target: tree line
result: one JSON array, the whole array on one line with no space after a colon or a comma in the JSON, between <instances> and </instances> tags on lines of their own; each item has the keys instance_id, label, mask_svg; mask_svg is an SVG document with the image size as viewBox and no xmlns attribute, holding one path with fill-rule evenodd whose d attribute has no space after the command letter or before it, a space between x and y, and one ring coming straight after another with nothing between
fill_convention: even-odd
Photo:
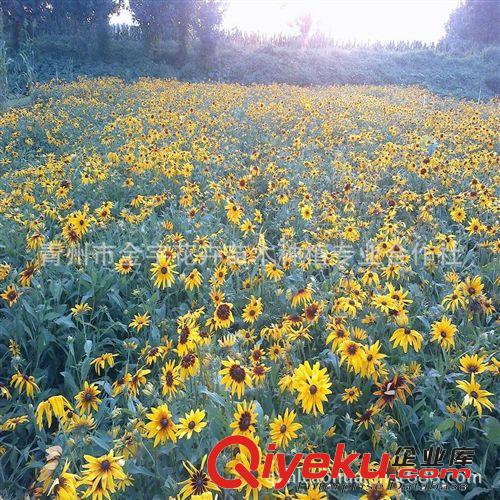
<instances>
[{"instance_id":1,"label":"tree line","mask_svg":"<svg viewBox=\"0 0 500 500\"><path fill-rule=\"evenodd\" d=\"M195 42L200 61L209 62L215 53L217 41L231 39L234 43L240 41L243 46L258 35L254 34L229 35L220 30L224 12L224 0L0 0L0 58L2 49L18 53L25 40L34 40L44 35L56 38L60 36L71 36L81 40L81 44L95 46L95 54L105 62L110 56L110 41L115 30L109 25L110 15L129 8L135 22L134 30L144 45L144 51L154 59L181 66L187 61L189 46ZM447 48L465 48L499 44L500 39L500 0L463 0L451 15L446 27L446 35L440 46ZM297 39L303 49L304 41L311 46L325 46L331 42L320 35L311 33L312 19L307 14L297 21L297 36L287 40L268 39L267 43L293 47ZM168 53L160 49L165 41L173 41L175 50Z\"/></svg>"},{"instance_id":2,"label":"tree line","mask_svg":"<svg viewBox=\"0 0 500 500\"><path fill-rule=\"evenodd\" d=\"M205 59L213 55L217 40L217 31L223 16L223 0L38 0L0 0L0 29L3 25L3 37L11 50L17 53L26 38L35 39L42 35L66 35L79 36L88 43L93 43L96 48L96 55L105 60L109 57L110 42L112 30L109 23L110 16L124 8L128 8L132 12L133 18L138 27L146 50L153 58L158 56L161 41L172 40L177 43L177 52L174 58L176 63L183 64L186 60L189 43L194 39L198 40L201 54Z\"/></svg>"}]
</instances>

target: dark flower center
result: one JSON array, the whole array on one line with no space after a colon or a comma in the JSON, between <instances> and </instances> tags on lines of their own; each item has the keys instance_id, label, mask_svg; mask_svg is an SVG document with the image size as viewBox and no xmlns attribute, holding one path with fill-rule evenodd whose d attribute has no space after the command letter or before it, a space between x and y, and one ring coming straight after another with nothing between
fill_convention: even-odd
<instances>
[{"instance_id":1,"label":"dark flower center","mask_svg":"<svg viewBox=\"0 0 500 500\"><path fill-rule=\"evenodd\" d=\"M230 307L226 304L221 304L217 309L217 314L218 318L224 321L228 319L230 314Z\"/></svg>"},{"instance_id":2,"label":"dark flower center","mask_svg":"<svg viewBox=\"0 0 500 500\"><path fill-rule=\"evenodd\" d=\"M239 426L240 430L244 431L248 430L251 424L251 416L249 412L244 412L241 416L239 422Z\"/></svg>"},{"instance_id":3,"label":"dark flower center","mask_svg":"<svg viewBox=\"0 0 500 500\"><path fill-rule=\"evenodd\" d=\"M231 378L235 381L239 383L243 382L245 379L246 375L245 370L239 365L235 364L233 365L232 365L229 371Z\"/></svg>"}]
</instances>

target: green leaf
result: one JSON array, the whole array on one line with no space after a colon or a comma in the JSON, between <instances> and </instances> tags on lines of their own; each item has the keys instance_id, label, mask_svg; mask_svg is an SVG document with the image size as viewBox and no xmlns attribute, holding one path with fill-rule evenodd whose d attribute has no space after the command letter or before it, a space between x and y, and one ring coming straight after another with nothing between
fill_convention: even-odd
<instances>
[{"instance_id":1,"label":"green leaf","mask_svg":"<svg viewBox=\"0 0 500 500\"><path fill-rule=\"evenodd\" d=\"M500 445L500 422L496 418L492 417L488 417L485 421L483 428L485 430L488 441L496 445Z\"/></svg>"},{"instance_id":2,"label":"green leaf","mask_svg":"<svg viewBox=\"0 0 500 500\"><path fill-rule=\"evenodd\" d=\"M92 350L92 346L93 346L92 340L86 340L84 346L84 351L87 356L89 356Z\"/></svg>"}]
</instances>

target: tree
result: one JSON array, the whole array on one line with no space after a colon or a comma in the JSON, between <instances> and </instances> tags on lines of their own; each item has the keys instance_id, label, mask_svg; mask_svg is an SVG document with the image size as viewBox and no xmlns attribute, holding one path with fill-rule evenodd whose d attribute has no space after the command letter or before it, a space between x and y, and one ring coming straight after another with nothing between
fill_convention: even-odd
<instances>
[{"instance_id":1,"label":"tree","mask_svg":"<svg viewBox=\"0 0 500 500\"><path fill-rule=\"evenodd\" d=\"M178 47L176 58L176 64L180 66L185 63L187 56L190 31L194 23L195 0L176 0L173 5L172 14L172 20L174 25Z\"/></svg>"},{"instance_id":2,"label":"tree","mask_svg":"<svg viewBox=\"0 0 500 500\"><path fill-rule=\"evenodd\" d=\"M47 3L43 0L0 0L0 6L3 12L4 30L10 34L10 42L14 51L19 51L23 28L32 34L38 17L39 19L43 10L47 7Z\"/></svg>"},{"instance_id":3,"label":"tree","mask_svg":"<svg viewBox=\"0 0 500 500\"><path fill-rule=\"evenodd\" d=\"M157 55L160 42L163 37L167 26L171 24L172 16L172 6L175 0L130 0L129 4L135 20L138 24L141 30L142 36L146 49L154 55Z\"/></svg>"},{"instance_id":4,"label":"tree","mask_svg":"<svg viewBox=\"0 0 500 500\"><path fill-rule=\"evenodd\" d=\"M220 0L198 0L196 4L195 17L195 27L200 43L200 52L199 52L201 63L206 66L215 53L218 36L217 29L222 21L224 5Z\"/></svg>"},{"instance_id":5,"label":"tree","mask_svg":"<svg viewBox=\"0 0 500 500\"><path fill-rule=\"evenodd\" d=\"M3 20L3 11L2 4L0 4L0 110L7 98L7 62L6 45L4 37Z\"/></svg>"},{"instance_id":6,"label":"tree","mask_svg":"<svg viewBox=\"0 0 500 500\"><path fill-rule=\"evenodd\" d=\"M500 31L498 27L500 23L500 0L464 0L456 10L451 14L446 27L446 39L451 42L459 40L471 43L486 45L499 43L500 39Z\"/></svg>"},{"instance_id":7,"label":"tree","mask_svg":"<svg viewBox=\"0 0 500 500\"><path fill-rule=\"evenodd\" d=\"M294 22L299 31L299 42L301 48L306 48L307 45L311 36L311 32L313 27L313 17L310 13L306 13L300 17Z\"/></svg>"}]
</instances>

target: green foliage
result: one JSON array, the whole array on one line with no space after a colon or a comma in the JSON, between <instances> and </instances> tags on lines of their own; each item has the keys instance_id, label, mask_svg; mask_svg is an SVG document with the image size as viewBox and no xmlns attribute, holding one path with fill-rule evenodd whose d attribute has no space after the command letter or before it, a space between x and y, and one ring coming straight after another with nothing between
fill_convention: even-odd
<instances>
[{"instance_id":1,"label":"green foliage","mask_svg":"<svg viewBox=\"0 0 500 500\"><path fill-rule=\"evenodd\" d=\"M497 0L465 0L461 4L451 15L447 25L447 38L452 42L460 41L467 43L475 43L485 45L500 43L500 32L498 28L500 21L500 2Z\"/></svg>"}]
</instances>

